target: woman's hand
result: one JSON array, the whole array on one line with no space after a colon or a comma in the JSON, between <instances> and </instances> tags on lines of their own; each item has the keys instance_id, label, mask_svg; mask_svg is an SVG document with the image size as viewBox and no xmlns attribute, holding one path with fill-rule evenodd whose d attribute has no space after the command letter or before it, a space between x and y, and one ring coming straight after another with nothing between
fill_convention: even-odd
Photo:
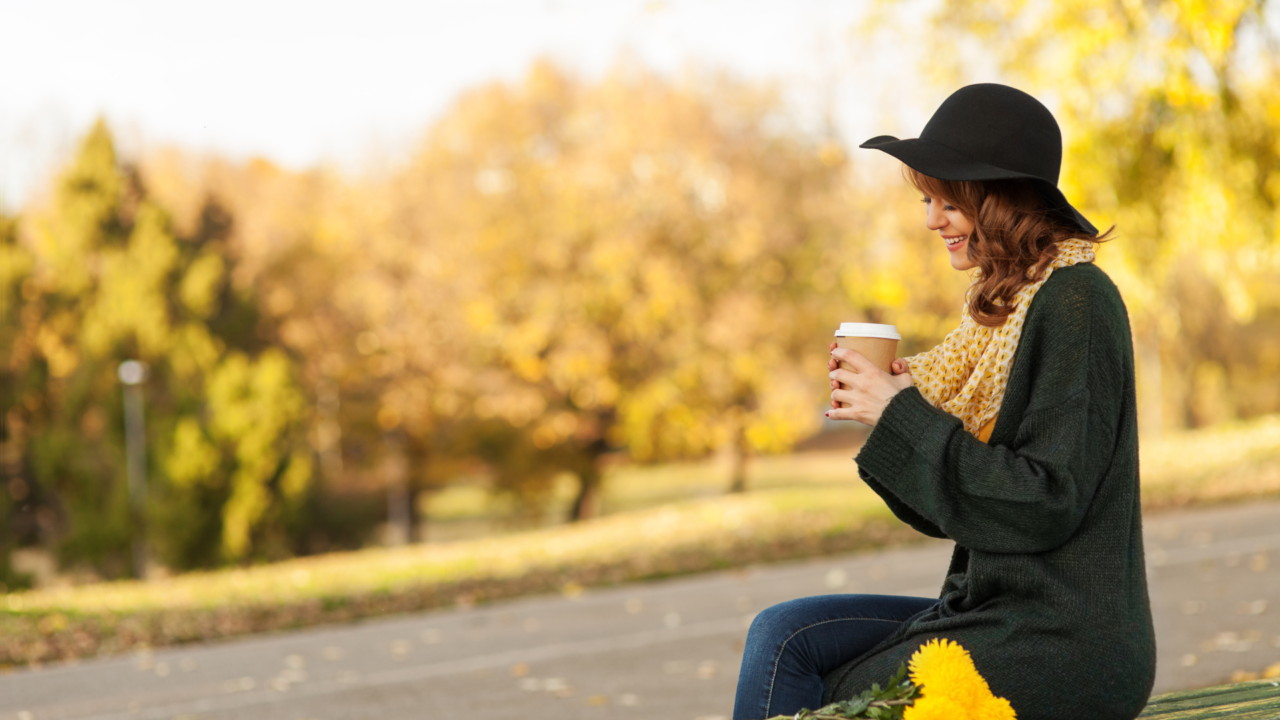
<instances>
[{"instance_id":1,"label":"woman's hand","mask_svg":"<svg viewBox=\"0 0 1280 720\"><path fill-rule=\"evenodd\" d=\"M864 356L853 350L839 348L832 342L829 363L829 377L833 391L831 395L832 409L826 413L827 417L836 420L854 420L874 427L892 397L913 384L907 363L899 358L892 362L893 375L885 373L870 363ZM839 369L840 360L853 367L853 371ZM842 402L849 407L841 407Z\"/></svg>"},{"instance_id":2,"label":"woman's hand","mask_svg":"<svg viewBox=\"0 0 1280 720\"><path fill-rule=\"evenodd\" d=\"M897 358L891 362L892 375L909 374L910 368L906 360L901 358ZM829 357L828 367L829 372L836 370L839 366L838 360L833 355ZM841 386L835 379L830 379L830 387L834 390ZM833 341L829 346L829 350L833 351L838 348L838 344ZM839 403L833 400L831 404L832 408L835 409L840 407Z\"/></svg>"}]
</instances>

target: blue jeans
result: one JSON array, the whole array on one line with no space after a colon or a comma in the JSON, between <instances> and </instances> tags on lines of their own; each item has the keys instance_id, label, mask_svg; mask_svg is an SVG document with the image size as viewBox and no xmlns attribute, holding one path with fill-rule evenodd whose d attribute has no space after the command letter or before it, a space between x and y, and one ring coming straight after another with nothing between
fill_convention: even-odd
<instances>
[{"instance_id":1,"label":"blue jeans","mask_svg":"<svg viewBox=\"0 0 1280 720\"><path fill-rule=\"evenodd\" d=\"M933 599L903 596L844 594L800 598L769 607L755 618L748 633L735 701L734 720L761 720L777 715L792 715L804 708L816 709L821 705L824 689L822 678L827 673L864 654L897 629L902 622L937 602Z\"/></svg>"}]
</instances>

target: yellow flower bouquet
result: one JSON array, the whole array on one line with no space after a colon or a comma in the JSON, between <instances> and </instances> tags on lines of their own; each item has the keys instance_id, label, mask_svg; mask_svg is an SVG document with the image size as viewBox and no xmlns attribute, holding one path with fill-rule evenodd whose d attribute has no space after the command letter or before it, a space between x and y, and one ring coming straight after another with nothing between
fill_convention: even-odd
<instances>
[{"instance_id":1,"label":"yellow flower bouquet","mask_svg":"<svg viewBox=\"0 0 1280 720\"><path fill-rule=\"evenodd\" d=\"M856 698L831 704L816 710L803 710L791 717L779 716L771 720L843 720L851 718L866 718L878 720L1015 720L1016 714L1007 700L993 695L986 681L978 672L968 652L957 643L943 639L933 639L922 645L909 660L910 676L907 680L907 666L903 665L883 689L877 683Z\"/></svg>"}]
</instances>

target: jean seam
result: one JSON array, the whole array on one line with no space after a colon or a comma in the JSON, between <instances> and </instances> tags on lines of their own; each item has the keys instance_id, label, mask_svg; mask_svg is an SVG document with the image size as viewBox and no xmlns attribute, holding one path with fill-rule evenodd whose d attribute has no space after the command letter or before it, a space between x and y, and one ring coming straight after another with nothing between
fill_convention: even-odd
<instances>
[{"instance_id":1,"label":"jean seam","mask_svg":"<svg viewBox=\"0 0 1280 720\"><path fill-rule=\"evenodd\" d=\"M822 621L800 628L789 635L782 643L775 659L770 680L770 687L765 709L765 719L770 716L772 693L776 679L778 665L789 641L797 635L809 629L825 624L848 621L868 621L887 622L900 624L904 621L879 618L868 618L859 617L855 618L840 618Z\"/></svg>"}]
</instances>

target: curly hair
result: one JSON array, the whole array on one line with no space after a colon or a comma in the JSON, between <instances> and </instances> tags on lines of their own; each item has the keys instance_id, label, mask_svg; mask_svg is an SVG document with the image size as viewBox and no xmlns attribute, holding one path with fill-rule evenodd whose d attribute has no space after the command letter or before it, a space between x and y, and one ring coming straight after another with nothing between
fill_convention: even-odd
<instances>
[{"instance_id":1,"label":"curly hair","mask_svg":"<svg viewBox=\"0 0 1280 720\"><path fill-rule=\"evenodd\" d=\"M1100 243L1110 239L1115 226L1100 234L1089 234L1050 210L1049 204L1030 182L1023 180L948 181L928 176L904 165L904 173L911 184L925 195L946 200L974 223L974 230L966 249L967 257L981 270L980 279L970 291L967 299L968 311L977 323L990 327L1001 326L1015 308L1011 301L1023 287L1039 280L1058 253L1057 243L1074 237Z\"/></svg>"}]
</instances>

